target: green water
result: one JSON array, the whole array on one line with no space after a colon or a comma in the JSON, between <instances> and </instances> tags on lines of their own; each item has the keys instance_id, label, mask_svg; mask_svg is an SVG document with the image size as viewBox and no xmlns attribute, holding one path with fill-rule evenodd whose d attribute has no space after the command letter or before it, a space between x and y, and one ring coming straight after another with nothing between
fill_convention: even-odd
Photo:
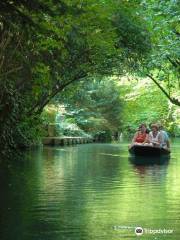
<instances>
[{"instance_id":1,"label":"green water","mask_svg":"<svg viewBox=\"0 0 180 240\"><path fill-rule=\"evenodd\" d=\"M13 166L8 166L4 165L0 167L0 184L1 188L0 205L0 240L7 240L102 240L139 239L170 239L175 240L180 238L180 140L173 142L171 159L163 164L145 165L138 165L134 164L130 161L126 143L114 144L89 144L70 147L58 148L46 148L30 152L25 155L24 161L20 161L14 160ZM141 236L136 236L134 229L138 226L152 230L159 229L173 230L173 233L161 234L159 233L155 234L145 233Z\"/></svg>"}]
</instances>

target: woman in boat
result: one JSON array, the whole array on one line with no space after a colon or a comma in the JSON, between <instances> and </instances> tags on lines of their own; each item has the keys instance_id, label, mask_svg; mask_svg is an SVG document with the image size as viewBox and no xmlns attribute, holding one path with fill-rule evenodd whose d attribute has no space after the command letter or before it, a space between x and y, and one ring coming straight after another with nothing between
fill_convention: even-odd
<instances>
[{"instance_id":1,"label":"woman in boat","mask_svg":"<svg viewBox=\"0 0 180 240\"><path fill-rule=\"evenodd\" d=\"M128 147L132 147L132 145L142 145L147 141L148 137L147 128L146 124L141 124L138 129L138 130L135 134L132 141L131 145Z\"/></svg>"},{"instance_id":2,"label":"woman in boat","mask_svg":"<svg viewBox=\"0 0 180 240\"><path fill-rule=\"evenodd\" d=\"M160 147L162 142L162 138L161 134L159 130L159 128L157 124L152 124L151 126L151 130L149 134L149 136L146 142L153 146Z\"/></svg>"}]
</instances>

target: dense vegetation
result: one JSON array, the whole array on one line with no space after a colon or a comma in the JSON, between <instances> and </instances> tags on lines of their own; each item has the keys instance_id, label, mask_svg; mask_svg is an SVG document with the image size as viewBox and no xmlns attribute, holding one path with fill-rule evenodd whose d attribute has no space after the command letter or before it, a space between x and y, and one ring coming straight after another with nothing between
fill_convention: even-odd
<instances>
[{"instance_id":1,"label":"dense vegetation","mask_svg":"<svg viewBox=\"0 0 180 240\"><path fill-rule=\"evenodd\" d=\"M117 84L117 82L113 79L105 77L106 78L96 78L92 79L88 82L82 81L75 86L73 85L64 91L61 95L56 97L52 103L52 105L48 105L42 115L45 124L48 123L57 123L56 127L58 128L56 132L57 135L83 135L86 133L92 136L96 137L104 135L104 136L108 141L111 137L111 135L115 134L121 131L121 124L122 112L123 108L121 96L121 88ZM84 130L80 132L76 130L79 129Z\"/></svg>"},{"instance_id":2,"label":"dense vegetation","mask_svg":"<svg viewBox=\"0 0 180 240\"><path fill-rule=\"evenodd\" d=\"M119 131L127 128L127 124L123 123L122 113L129 108L132 112L133 105L128 105L124 98L127 93L126 86L118 85L123 76L130 76L130 79L138 78L140 82L146 77L153 81L166 97L163 107L164 117L170 108L166 98L174 105L180 106L179 91L180 87L179 76L179 40L180 30L178 22L179 10L178 1L152 1L131 1L126 0L120 1L110 0L106 1L84 0L45 0L19 1L1 0L0 5L0 134L1 153L7 156L11 154L14 148L27 146L35 142L40 134L41 125L44 120L43 111L48 104L65 104L68 112L73 112L73 121L86 132L108 131L113 132ZM154 107L148 108L146 104L147 111L156 111ZM147 115L146 113L139 121L144 121ZM128 121L132 121L131 117L126 112ZM133 90L134 79L131 84ZM157 106L153 101L152 105Z\"/></svg>"},{"instance_id":3,"label":"dense vegetation","mask_svg":"<svg viewBox=\"0 0 180 240\"><path fill-rule=\"evenodd\" d=\"M148 126L152 123L158 123L162 124L171 136L180 136L180 111L179 107L175 106L170 102L168 100L161 90L156 87L156 85L151 82L146 78L140 81L133 81L129 84L128 82L123 86L125 98L125 101L123 105L122 119L123 125L122 130L126 136L133 134L137 128L141 123L146 123Z\"/></svg>"},{"instance_id":4,"label":"dense vegetation","mask_svg":"<svg viewBox=\"0 0 180 240\"><path fill-rule=\"evenodd\" d=\"M146 63L144 67L145 74L157 85L157 87L161 90L171 103L175 105L180 106L180 43L179 39L180 35L179 12L180 8L179 7L178 1L160 1L146 0L141 2L144 10L145 16L147 20L147 24L148 28L151 33L152 50Z\"/></svg>"}]
</instances>

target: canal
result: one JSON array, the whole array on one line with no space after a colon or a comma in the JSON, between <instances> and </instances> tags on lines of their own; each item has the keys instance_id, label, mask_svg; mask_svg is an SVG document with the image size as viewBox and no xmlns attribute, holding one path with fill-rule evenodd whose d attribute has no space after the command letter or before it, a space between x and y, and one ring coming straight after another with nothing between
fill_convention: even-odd
<instances>
[{"instance_id":1,"label":"canal","mask_svg":"<svg viewBox=\"0 0 180 240\"><path fill-rule=\"evenodd\" d=\"M136 165L131 162L127 150L127 143L99 144L88 144L65 147L49 147L29 152L25 154L23 160L14 159L13 165L1 164L0 169L0 184L1 188L0 205L0 240L97 240L146 239L169 239L175 240L180 238L180 140L175 140L172 145L172 152L170 160L163 164L145 165ZM140 237L135 234L134 227L142 227L145 233Z\"/></svg>"}]
</instances>

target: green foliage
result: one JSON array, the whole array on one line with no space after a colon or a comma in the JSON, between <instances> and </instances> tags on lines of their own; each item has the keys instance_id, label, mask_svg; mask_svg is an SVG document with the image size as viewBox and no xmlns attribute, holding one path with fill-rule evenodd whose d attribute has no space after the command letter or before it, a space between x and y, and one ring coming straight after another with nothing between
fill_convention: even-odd
<instances>
[{"instance_id":1,"label":"green foliage","mask_svg":"<svg viewBox=\"0 0 180 240\"><path fill-rule=\"evenodd\" d=\"M0 123L1 147L4 154L21 145L28 145L39 134L40 116L45 106L53 100L57 94L64 93L57 98L62 102L66 104L69 111L73 111L73 119L81 128L88 132L93 131L114 131L121 126L121 101L119 97L119 88L115 82L102 78L106 76L110 77L119 75L129 71L140 71L155 78L171 101L177 105L179 104L179 40L178 1L145 1L124 1L67 0L53 1L55 0L19 1L2 0L0 4ZM62 92L70 85L76 86L77 82L81 83L77 86L78 93L71 88L67 93ZM147 113L142 114L141 119L146 118ZM153 120L157 116L152 116Z\"/></svg>"},{"instance_id":2,"label":"green foliage","mask_svg":"<svg viewBox=\"0 0 180 240\"><path fill-rule=\"evenodd\" d=\"M117 49L119 47L125 49L122 55L122 61L125 61L127 66L129 66L128 71L133 70L131 69L135 70L143 61L146 56L150 53L151 49L150 33L147 30L147 26L144 24L146 23L141 16L140 12L140 4L135 1L129 2L131 1L126 1L124 5L122 7L122 11L117 10L113 18L113 23L116 28L117 33L119 37L117 42L116 45ZM132 10L133 7L133 12Z\"/></svg>"},{"instance_id":3,"label":"green foliage","mask_svg":"<svg viewBox=\"0 0 180 240\"><path fill-rule=\"evenodd\" d=\"M169 103L167 99L162 92L158 89L156 87L153 83L149 82L148 79L139 79L137 83L136 81L127 82L127 85L124 85L124 91L123 95L125 100L123 106L123 111L122 115L123 117L122 122L123 120L123 125L122 129L124 133L128 136L132 134L136 131L138 126L142 123L146 123L148 125L152 123L162 123L172 136L173 135L179 136L180 126L179 119L179 114L178 110Z\"/></svg>"},{"instance_id":4,"label":"green foliage","mask_svg":"<svg viewBox=\"0 0 180 240\"><path fill-rule=\"evenodd\" d=\"M56 128L56 134L60 135L71 136L88 136L93 135L95 139L102 141L107 141L111 140L111 135L117 132L121 129L121 123L122 101L120 97L121 89L118 84L118 80L113 78L102 78L97 76L96 78L91 79L87 82L82 81L78 84L70 86L60 96L58 95L53 102L53 104L46 107L42 115L47 125L52 121L51 124L55 124ZM50 116L54 116L53 118Z\"/></svg>"},{"instance_id":5,"label":"green foliage","mask_svg":"<svg viewBox=\"0 0 180 240\"><path fill-rule=\"evenodd\" d=\"M35 119L39 117L44 108L58 93L63 91L68 85L83 79L88 81L93 76L97 74L102 75L108 75L122 71L123 67L126 63L122 61L124 54L128 47L129 51L137 53L137 50L132 43L131 34L135 40L136 31L138 35L136 43L142 40L140 28L135 24L136 18L133 18L132 10L135 4L127 4L127 1L118 2L114 0L110 1L80 0L56 1L50 0L44 1L40 0L34 1L16 1L4 0L0 2L0 107L1 111L0 120L1 147L7 149L14 148L21 144L21 139L27 138L27 142L31 142L37 132L33 128L30 123L37 124ZM129 34L125 35L123 25L127 22L123 20L121 26L121 31L117 30L121 21L118 17L119 24L115 26L114 21L114 16L119 16L123 19L127 19L129 13L131 17L128 23ZM105 121L104 125L108 125L108 118L102 102L98 107L102 113L102 121ZM122 37L127 42L126 46L117 44ZM136 60L139 54L135 54ZM143 41L139 46L143 45ZM133 57L133 53L129 59ZM97 101L100 101L97 96Z\"/></svg>"},{"instance_id":6,"label":"green foliage","mask_svg":"<svg viewBox=\"0 0 180 240\"><path fill-rule=\"evenodd\" d=\"M73 118L78 126L86 132L91 134L97 134L97 132L104 131L110 132L112 133L119 130L121 122L121 116L122 106L120 96L121 91L117 83L118 82L111 78L102 78L98 77L88 82L83 82L76 86L73 93L72 89L73 86L63 93L60 98L56 97L56 102L61 102L65 104L67 112L66 117L71 119ZM66 99L68 95L68 100Z\"/></svg>"},{"instance_id":7,"label":"green foliage","mask_svg":"<svg viewBox=\"0 0 180 240\"><path fill-rule=\"evenodd\" d=\"M143 8L143 12L142 13L146 21L149 32L151 32L151 37L152 49L151 53L147 59L146 63L143 70L154 82L163 92L174 105L180 106L180 48L180 44L179 37L180 33L179 16L179 1L175 1L167 0L163 1L159 0L156 1L152 0L149 1L143 0L141 4Z\"/></svg>"},{"instance_id":8,"label":"green foliage","mask_svg":"<svg viewBox=\"0 0 180 240\"><path fill-rule=\"evenodd\" d=\"M171 134L172 135L178 137L180 137L180 109L177 107L173 105L171 105L168 112L167 119L167 123L166 125L168 130Z\"/></svg>"}]
</instances>

